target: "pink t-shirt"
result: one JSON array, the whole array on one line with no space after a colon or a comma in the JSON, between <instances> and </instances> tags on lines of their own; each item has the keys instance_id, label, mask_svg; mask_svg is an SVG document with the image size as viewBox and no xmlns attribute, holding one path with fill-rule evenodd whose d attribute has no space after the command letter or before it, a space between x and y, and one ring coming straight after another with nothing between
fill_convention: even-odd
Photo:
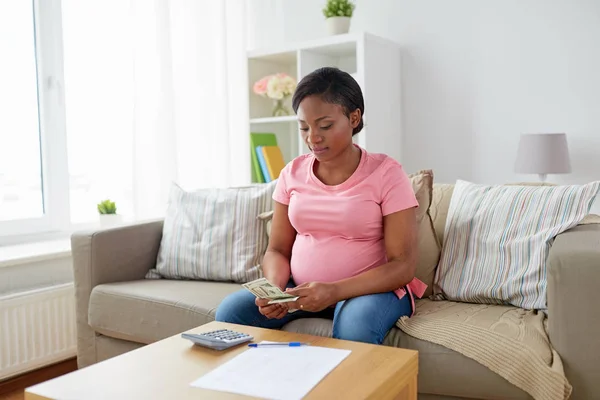
<instances>
[{"instance_id":1,"label":"pink t-shirt","mask_svg":"<svg viewBox=\"0 0 600 400\"><path fill-rule=\"evenodd\" d=\"M410 180L399 163L385 154L369 153L361 148L361 157L358 167L351 177L339 185L327 186L314 175L313 165L316 158L311 154L302 155L293 160L281 171L273 197L275 201L287 205L290 222L297 232L291 255L291 272L296 285L311 281L330 282L354 276L387 262L383 232L383 216L418 205ZM401 298L406 291L400 288L396 292Z\"/></svg>"}]
</instances>

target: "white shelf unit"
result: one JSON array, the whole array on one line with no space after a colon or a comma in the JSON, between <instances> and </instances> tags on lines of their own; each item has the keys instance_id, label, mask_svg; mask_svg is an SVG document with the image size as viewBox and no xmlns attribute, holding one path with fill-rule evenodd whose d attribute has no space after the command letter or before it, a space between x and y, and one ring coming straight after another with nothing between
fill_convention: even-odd
<instances>
[{"instance_id":1,"label":"white shelf unit","mask_svg":"<svg viewBox=\"0 0 600 400\"><path fill-rule=\"evenodd\" d=\"M398 43L367 33L363 32L331 36L304 42L287 44L276 48L248 51L249 131L257 133L274 133L287 163L300 154L308 152L299 132L296 118L291 107L291 98L287 98L286 105L292 115L280 117L271 117L273 101L254 94L252 87L255 82L266 75L284 72L294 77L299 81L305 76L319 67L328 66L335 66L351 74L361 86L365 102L364 129L353 138L356 143L371 152L386 153L401 162L401 155L401 53Z\"/></svg>"}]
</instances>

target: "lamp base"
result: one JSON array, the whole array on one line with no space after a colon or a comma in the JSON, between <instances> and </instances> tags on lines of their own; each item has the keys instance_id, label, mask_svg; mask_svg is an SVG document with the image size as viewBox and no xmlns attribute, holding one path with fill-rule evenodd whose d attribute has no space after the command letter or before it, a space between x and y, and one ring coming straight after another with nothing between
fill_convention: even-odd
<instances>
[{"instance_id":1,"label":"lamp base","mask_svg":"<svg viewBox=\"0 0 600 400\"><path fill-rule=\"evenodd\" d=\"M540 180L540 182L545 183L547 178L547 174L538 174L538 176Z\"/></svg>"}]
</instances>

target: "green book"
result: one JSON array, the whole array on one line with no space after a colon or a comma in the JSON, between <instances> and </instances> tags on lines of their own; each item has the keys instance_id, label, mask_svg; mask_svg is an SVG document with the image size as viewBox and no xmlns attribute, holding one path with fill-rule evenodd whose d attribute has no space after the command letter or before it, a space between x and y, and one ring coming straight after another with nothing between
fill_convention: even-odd
<instances>
[{"instance_id":1,"label":"green book","mask_svg":"<svg viewBox=\"0 0 600 400\"><path fill-rule=\"evenodd\" d=\"M263 175L260 163L257 156L256 151L257 146L277 146L277 141L275 133L267 133L251 132L250 135L250 143L251 159L252 167L251 171L253 183L265 183L266 181Z\"/></svg>"}]
</instances>

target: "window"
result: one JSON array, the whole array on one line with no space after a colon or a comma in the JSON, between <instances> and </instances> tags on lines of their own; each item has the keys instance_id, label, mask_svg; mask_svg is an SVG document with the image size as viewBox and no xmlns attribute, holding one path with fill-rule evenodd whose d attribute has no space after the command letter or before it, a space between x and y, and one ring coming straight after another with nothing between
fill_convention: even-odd
<instances>
[{"instance_id":1,"label":"window","mask_svg":"<svg viewBox=\"0 0 600 400\"><path fill-rule=\"evenodd\" d=\"M4 243L8 237L12 242L15 237L28 234L64 230L68 221L68 204L61 195L66 186L67 160L65 154L64 110L61 91L62 69L60 38L60 19L55 15L61 11L59 0L38 1L6 0L0 3L0 48L3 53L3 61L0 65L0 77L2 81L0 117L0 216L0 242Z\"/></svg>"},{"instance_id":2,"label":"window","mask_svg":"<svg viewBox=\"0 0 600 400\"><path fill-rule=\"evenodd\" d=\"M100 29L100 15L91 15L95 10L88 2L66 1L64 11L60 0L2 0L0 4L0 50L4 60L0 65L0 189L0 244L5 244L64 234L98 221L96 204L107 197L115 200L122 206L118 211L125 213L130 212L131 162L131 150L123 131L129 125L125 119L128 114L127 85L131 80L126 70L121 71L121 81L114 81L115 72L111 72L112 85L106 85L108 79L101 79L111 62L97 63L99 57L93 57L93 47L107 45L100 36L108 37L111 30ZM91 34L81 38L80 33L90 21L96 21L97 42L90 43ZM64 68L69 68L70 77L65 86ZM124 58L125 54L116 54L114 60ZM82 98L96 100L87 103L81 102ZM72 109L67 117L65 104ZM64 28L70 34L63 39ZM117 42L117 34L113 34L113 42ZM68 57L62 58L64 48ZM79 4L88 4L87 10Z\"/></svg>"},{"instance_id":3,"label":"window","mask_svg":"<svg viewBox=\"0 0 600 400\"><path fill-rule=\"evenodd\" d=\"M242 112L247 108L235 91L244 92L245 72L242 67L245 59L243 10L221 2L209 8L192 3L109 0L98 2L75 0L0 0L0 7L0 147L0 245L68 235L73 230L95 228L99 222L97 204L106 198L115 201L124 221L154 218L164 215L171 182L181 181L188 187L229 185L239 173L229 165L230 152L247 158L246 146L237 137L246 127L244 120L229 119L231 105ZM215 40L206 42L199 39L216 32ZM212 168L222 160L222 168Z\"/></svg>"},{"instance_id":4,"label":"window","mask_svg":"<svg viewBox=\"0 0 600 400\"><path fill-rule=\"evenodd\" d=\"M132 141L133 109L133 64L132 49L128 39L131 21L129 21L129 2L121 0L106 0L97 4L79 0L62 0L62 20L65 88L67 147L69 163L70 207L71 222L75 224L95 222L98 218L96 203L108 198L116 202L119 214L132 215L132 173L133 145ZM110 21L110 30L106 25L106 21Z\"/></svg>"},{"instance_id":5,"label":"window","mask_svg":"<svg viewBox=\"0 0 600 400\"><path fill-rule=\"evenodd\" d=\"M0 64L0 114L0 221L43 218L45 214L39 113L38 104L38 90L35 33L33 14L33 6L31 2L16 0L0 1L0 53L5 61Z\"/></svg>"}]
</instances>

